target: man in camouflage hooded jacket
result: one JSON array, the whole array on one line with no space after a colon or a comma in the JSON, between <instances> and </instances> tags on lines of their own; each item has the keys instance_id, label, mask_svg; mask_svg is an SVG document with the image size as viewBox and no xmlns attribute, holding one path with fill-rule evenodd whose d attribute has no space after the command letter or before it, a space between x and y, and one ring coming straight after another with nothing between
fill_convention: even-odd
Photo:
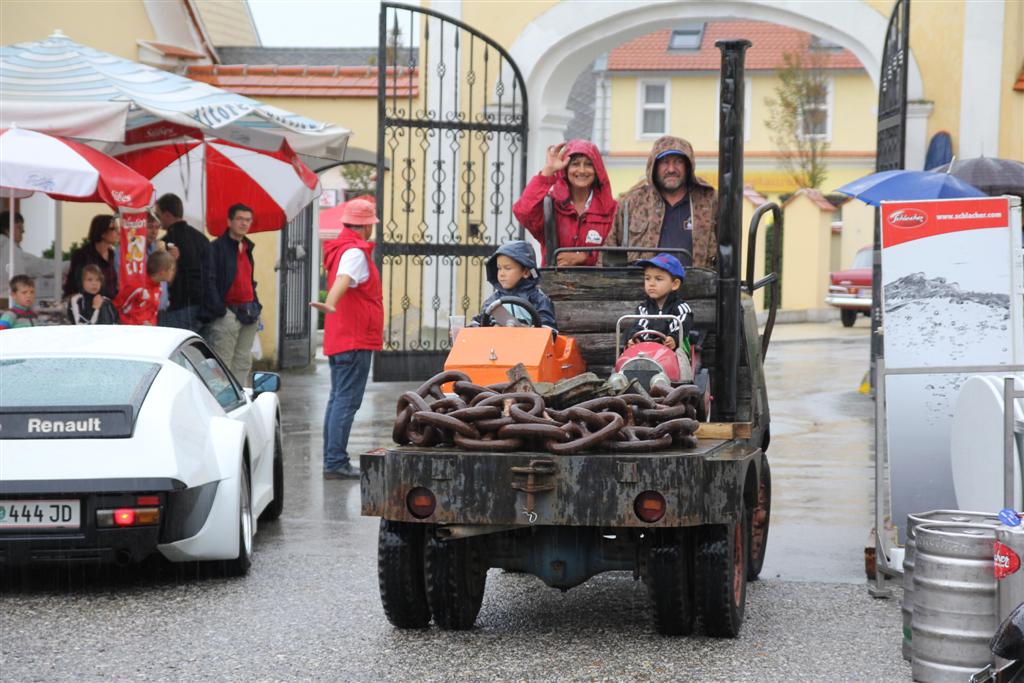
<instances>
[{"instance_id":1,"label":"man in camouflage hooded jacket","mask_svg":"<svg viewBox=\"0 0 1024 683\"><path fill-rule=\"evenodd\" d=\"M662 136L654 142L646 167L646 182L636 185L621 197L613 226L606 239L605 246L647 247L651 251L630 251L627 258L631 262L667 248L687 248L693 253L692 265L700 268L714 268L717 255L717 193L709 183L696 176L693 149L688 141L672 136ZM628 223L628 243L623 237L624 223ZM680 255L680 259L687 267L692 264Z\"/></svg>"}]
</instances>

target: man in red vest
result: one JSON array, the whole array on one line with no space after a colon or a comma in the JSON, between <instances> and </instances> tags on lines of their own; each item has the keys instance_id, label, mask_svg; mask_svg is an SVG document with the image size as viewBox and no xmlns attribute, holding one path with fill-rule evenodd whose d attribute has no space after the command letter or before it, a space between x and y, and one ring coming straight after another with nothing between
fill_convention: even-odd
<instances>
[{"instance_id":1,"label":"man in red vest","mask_svg":"<svg viewBox=\"0 0 1024 683\"><path fill-rule=\"evenodd\" d=\"M383 344L383 312L381 278L372 257L373 243L367 241L374 226L378 221L374 204L362 199L354 199L346 203L341 220L343 227L338 237L325 245L324 261L327 274L332 283L324 303L312 302L311 306L325 313L324 354L328 356L331 370L331 389L324 420L324 464L323 475L325 479L347 479L360 477L359 470L351 464L347 450L348 440L355 415L361 404L369 372L372 352L381 349Z\"/></svg>"}]
</instances>

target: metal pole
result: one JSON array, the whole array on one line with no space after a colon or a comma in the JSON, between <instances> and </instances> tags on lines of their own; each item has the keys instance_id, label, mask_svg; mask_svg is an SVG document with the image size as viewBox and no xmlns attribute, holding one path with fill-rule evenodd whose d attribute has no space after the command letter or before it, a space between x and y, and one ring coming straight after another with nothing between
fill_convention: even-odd
<instances>
[{"instance_id":1,"label":"metal pole","mask_svg":"<svg viewBox=\"0 0 1024 683\"><path fill-rule=\"evenodd\" d=\"M885 379L884 358L880 357L876 359L875 371L877 380L875 399L875 427L874 444L875 466L874 470L875 490L875 580L873 585L869 586L869 594L876 598L888 598L892 596L892 590L885 585L885 570L889 570L887 548L884 538L886 520L885 515L886 488L885 480L886 442L885 423Z\"/></svg>"},{"instance_id":2,"label":"metal pole","mask_svg":"<svg viewBox=\"0 0 1024 683\"><path fill-rule=\"evenodd\" d=\"M1014 492L1014 424L1015 385L1013 376L1004 377L1003 398L1004 402L1003 441L1003 508L1015 509Z\"/></svg>"},{"instance_id":3,"label":"metal pole","mask_svg":"<svg viewBox=\"0 0 1024 683\"><path fill-rule=\"evenodd\" d=\"M716 41L716 45L721 51L719 149L718 261L717 266L719 278L717 304L717 363L714 390L716 401L713 405L716 420L729 422L736 418L738 399L737 392L742 340L740 297L741 272L740 257L742 244L741 217L743 181L744 55L751 44L748 40Z\"/></svg>"}]
</instances>

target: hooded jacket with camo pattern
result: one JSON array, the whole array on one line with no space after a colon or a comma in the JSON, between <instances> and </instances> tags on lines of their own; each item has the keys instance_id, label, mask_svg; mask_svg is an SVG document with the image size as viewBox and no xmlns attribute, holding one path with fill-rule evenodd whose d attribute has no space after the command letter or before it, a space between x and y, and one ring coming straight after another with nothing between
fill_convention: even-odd
<instances>
[{"instance_id":1,"label":"hooded jacket with camo pattern","mask_svg":"<svg viewBox=\"0 0 1024 683\"><path fill-rule=\"evenodd\" d=\"M718 205L717 194L713 186L695 175L695 162L692 146L685 140L671 136L662 136L654 142L646 165L646 181L638 184L621 196L614 224L605 242L605 246L624 246L623 233L624 218L628 217L628 246L645 247L651 251L628 252L629 262L653 255L658 246L666 207L666 203L654 182L654 168L657 155L667 151L679 151L688 162L687 177L688 195L691 201L691 215L693 223L693 265L702 268L714 268L717 256L717 215Z\"/></svg>"}]
</instances>

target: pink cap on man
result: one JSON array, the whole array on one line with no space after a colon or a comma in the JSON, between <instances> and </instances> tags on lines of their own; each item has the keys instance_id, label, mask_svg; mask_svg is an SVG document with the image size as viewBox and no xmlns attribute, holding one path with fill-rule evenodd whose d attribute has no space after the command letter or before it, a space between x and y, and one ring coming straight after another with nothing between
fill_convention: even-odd
<instances>
[{"instance_id":1,"label":"pink cap on man","mask_svg":"<svg viewBox=\"0 0 1024 683\"><path fill-rule=\"evenodd\" d=\"M376 215L375 205L369 201L362 199L353 199L345 203L341 219L342 224L354 226L363 226L377 224L379 220Z\"/></svg>"}]
</instances>

